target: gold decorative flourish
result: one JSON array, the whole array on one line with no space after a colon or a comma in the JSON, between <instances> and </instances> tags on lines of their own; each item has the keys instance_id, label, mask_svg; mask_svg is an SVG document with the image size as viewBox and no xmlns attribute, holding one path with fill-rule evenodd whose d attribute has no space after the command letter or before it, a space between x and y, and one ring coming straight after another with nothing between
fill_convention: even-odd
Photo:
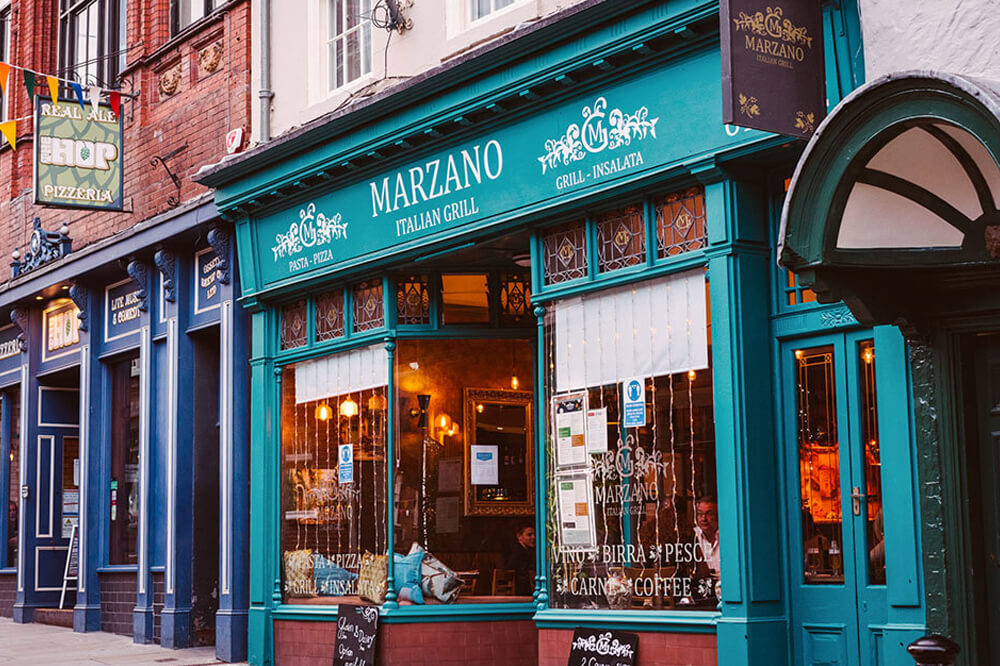
<instances>
[{"instance_id":1,"label":"gold decorative flourish","mask_svg":"<svg viewBox=\"0 0 1000 666\"><path fill-rule=\"evenodd\" d=\"M815 128L815 113L806 113L802 111L796 111L795 127L804 134L810 134L814 132Z\"/></svg>"},{"instance_id":2,"label":"gold decorative flourish","mask_svg":"<svg viewBox=\"0 0 1000 666\"><path fill-rule=\"evenodd\" d=\"M748 96L742 93L740 93L738 97L740 108L740 112L750 118L760 115L760 110L757 98L753 96Z\"/></svg>"},{"instance_id":3,"label":"gold decorative flourish","mask_svg":"<svg viewBox=\"0 0 1000 666\"><path fill-rule=\"evenodd\" d=\"M764 37L781 40L787 43L812 47L813 37L808 34L808 30L804 27L795 26L789 19L783 17L783 8L779 6L765 8L766 12L759 11L752 14L747 14L741 11L738 17L733 19L737 31L743 30Z\"/></svg>"}]
</instances>

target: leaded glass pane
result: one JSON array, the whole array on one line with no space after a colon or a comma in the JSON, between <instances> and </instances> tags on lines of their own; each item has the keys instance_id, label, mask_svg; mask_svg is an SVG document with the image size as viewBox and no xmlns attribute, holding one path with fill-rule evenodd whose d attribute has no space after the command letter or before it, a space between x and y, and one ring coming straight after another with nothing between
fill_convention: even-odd
<instances>
[{"instance_id":1,"label":"leaded glass pane","mask_svg":"<svg viewBox=\"0 0 1000 666\"><path fill-rule=\"evenodd\" d=\"M646 260L646 251L643 205L639 204L611 211L599 217L596 223L598 262L599 272L606 272L643 264Z\"/></svg>"},{"instance_id":2,"label":"leaded glass pane","mask_svg":"<svg viewBox=\"0 0 1000 666\"><path fill-rule=\"evenodd\" d=\"M401 325L425 325L430 324L430 314L429 281L426 276L411 276L400 280L397 286L397 322Z\"/></svg>"},{"instance_id":3,"label":"leaded glass pane","mask_svg":"<svg viewBox=\"0 0 1000 666\"><path fill-rule=\"evenodd\" d=\"M359 284L354 289L354 306L353 310L354 318L354 331L358 333L376 329L384 326L383 288L381 281L371 281Z\"/></svg>"},{"instance_id":4,"label":"leaded glass pane","mask_svg":"<svg viewBox=\"0 0 1000 666\"><path fill-rule=\"evenodd\" d=\"M547 231L542 237L544 277L545 284L555 284L585 277L587 272L586 234L583 221L566 224Z\"/></svg>"},{"instance_id":5,"label":"leaded glass pane","mask_svg":"<svg viewBox=\"0 0 1000 666\"><path fill-rule=\"evenodd\" d=\"M660 198L655 202L658 255L661 259L691 251L705 248L707 244L705 203L703 189L699 187L676 192Z\"/></svg>"},{"instance_id":6,"label":"leaded glass pane","mask_svg":"<svg viewBox=\"0 0 1000 666\"><path fill-rule=\"evenodd\" d=\"M316 300L316 341L325 341L344 336L345 331L344 314L344 296L342 290L336 290L318 296Z\"/></svg>"},{"instance_id":7,"label":"leaded glass pane","mask_svg":"<svg viewBox=\"0 0 1000 666\"><path fill-rule=\"evenodd\" d=\"M528 276L523 274L502 274L500 278L500 313L501 323L505 325L520 325L526 322L530 313L530 281Z\"/></svg>"},{"instance_id":8,"label":"leaded glass pane","mask_svg":"<svg viewBox=\"0 0 1000 666\"><path fill-rule=\"evenodd\" d=\"M285 350L305 346L307 342L307 330L306 319L307 305L304 299L284 306L281 310L280 333L280 349Z\"/></svg>"}]
</instances>

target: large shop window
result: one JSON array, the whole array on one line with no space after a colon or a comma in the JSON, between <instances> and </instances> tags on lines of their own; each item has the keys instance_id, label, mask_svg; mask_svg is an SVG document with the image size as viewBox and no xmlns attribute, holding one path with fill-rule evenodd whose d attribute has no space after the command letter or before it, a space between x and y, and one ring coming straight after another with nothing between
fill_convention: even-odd
<instances>
[{"instance_id":1,"label":"large shop window","mask_svg":"<svg viewBox=\"0 0 1000 666\"><path fill-rule=\"evenodd\" d=\"M6 431L0 434L5 440L1 448L5 454L6 460L0 460L0 468L7 476L0 475L6 481L7 495L7 504L4 548L0 558L0 568L12 568L17 566L18 533L18 521L20 497L20 479L19 475L20 453L20 412L19 395L16 389L4 392L1 406L9 412L0 421L8 425Z\"/></svg>"},{"instance_id":2,"label":"large shop window","mask_svg":"<svg viewBox=\"0 0 1000 666\"><path fill-rule=\"evenodd\" d=\"M550 411L548 529L551 605L556 608L653 609L714 609L718 602L719 552L712 380L710 368L710 331L705 274L701 269L556 302L547 318L545 339L548 358L547 396Z\"/></svg>"},{"instance_id":3,"label":"large shop window","mask_svg":"<svg viewBox=\"0 0 1000 666\"><path fill-rule=\"evenodd\" d=\"M140 406L140 365L138 355L117 362L109 367L112 387L111 424L111 449L108 497L110 509L109 554L109 565L131 565L137 563L137 543L139 516L140 468L139 416Z\"/></svg>"}]
</instances>

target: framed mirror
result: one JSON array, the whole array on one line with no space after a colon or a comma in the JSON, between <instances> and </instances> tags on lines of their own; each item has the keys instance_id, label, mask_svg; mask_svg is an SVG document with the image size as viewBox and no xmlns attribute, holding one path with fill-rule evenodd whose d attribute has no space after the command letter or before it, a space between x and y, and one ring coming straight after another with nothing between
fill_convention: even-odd
<instances>
[{"instance_id":1,"label":"framed mirror","mask_svg":"<svg viewBox=\"0 0 1000 666\"><path fill-rule=\"evenodd\" d=\"M466 388L464 392L464 425L466 436L464 455L465 516L505 516L534 515L535 509L532 403L533 393L529 391Z\"/></svg>"}]
</instances>

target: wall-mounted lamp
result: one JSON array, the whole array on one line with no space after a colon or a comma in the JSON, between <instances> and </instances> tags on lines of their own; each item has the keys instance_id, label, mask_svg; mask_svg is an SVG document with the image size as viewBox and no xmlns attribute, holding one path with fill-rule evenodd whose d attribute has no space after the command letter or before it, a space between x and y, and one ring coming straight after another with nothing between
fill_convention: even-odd
<instances>
[{"instance_id":1,"label":"wall-mounted lamp","mask_svg":"<svg viewBox=\"0 0 1000 666\"><path fill-rule=\"evenodd\" d=\"M357 416L359 412L359 408L357 403L351 398L349 397L341 403L339 409L341 417L342 416L350 417Z\"/></svg>"},{"instance_id":2,"label":"wall-mounted lamp","mask_svg":"<svg viewBox=\"0 0 1000 666\"><path fill-rule=\"evenodd\" d=\"M333 409L326 403L320 403L315 409L315 418L320 421L326 422L333 417Z\"/></svg>"},{"instance_id":3,"label":"wall-mounted lamp","mask_svg":"<svg viewBox=\"0 0 1000 666\"><path fill-rule=\"evenodd\" d=\"M519 387L519 380L516 374L512 374L510 382L511 386L512 389L517 390Z\"/></svg>"},{"instance_id":4,"label":"wall-mounted lamp","mask_svg":"<svg viewBox=\"0 0 1000 666\"><path fill-rule=\"evenodd\" d=\"M417 427L422 429L428 427L428 416L427 411L431 397L429 394L417 394L418 408L411 408L410 413L411 417L419 417L417 424Z\"/></svg>"}]
</instances>

